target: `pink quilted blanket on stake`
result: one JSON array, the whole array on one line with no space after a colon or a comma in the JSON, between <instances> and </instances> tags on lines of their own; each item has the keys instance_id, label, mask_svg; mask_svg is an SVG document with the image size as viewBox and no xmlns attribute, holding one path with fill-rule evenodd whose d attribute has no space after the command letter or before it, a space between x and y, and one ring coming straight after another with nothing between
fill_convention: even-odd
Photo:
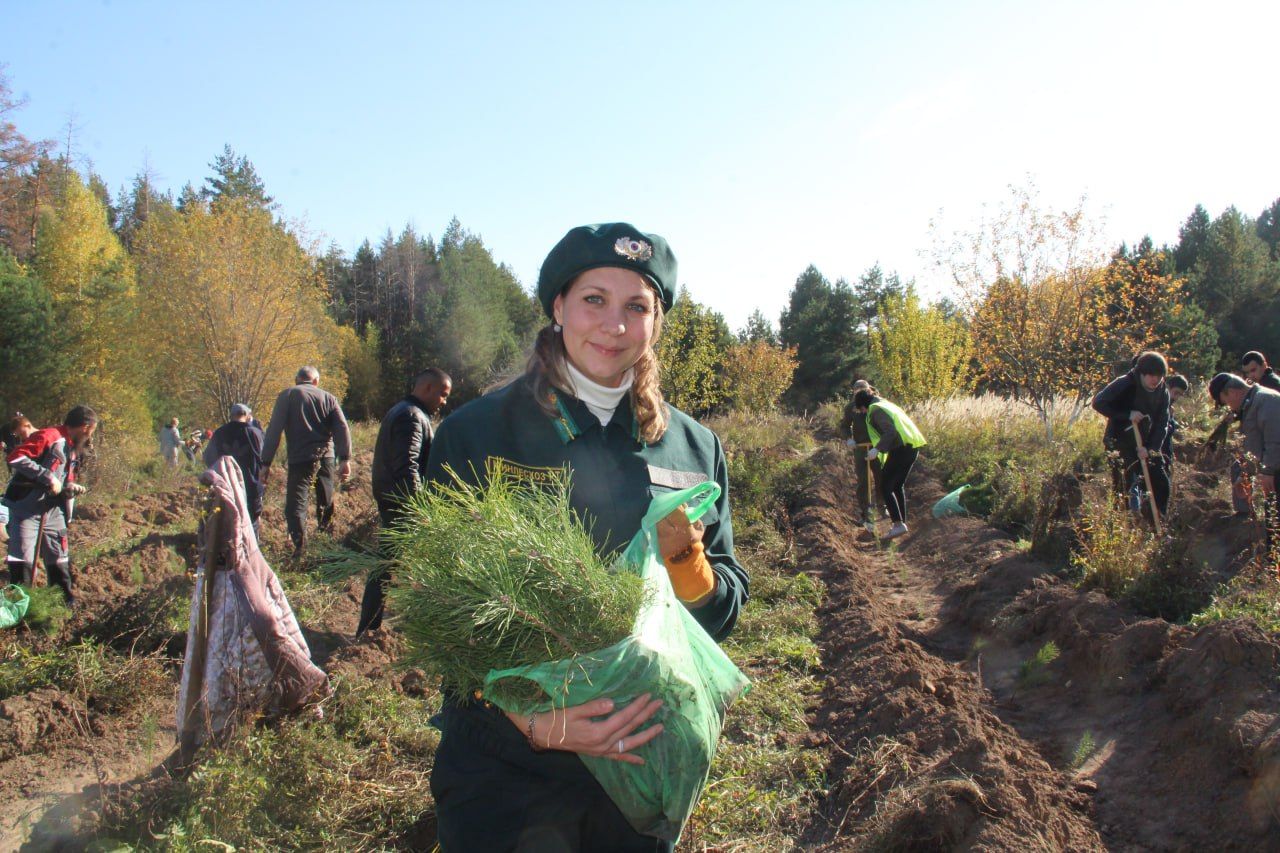
<instances>
[{"instance_id":1,"label":"pink quilted blanket on stake","mask_svg":"<svg viewBox=\"0 0 1280 853\"><path fill-rule=\"evenodd\" d=\"M279 580L262 555L249 516L242 473L232 457L223 456L200 477L211 489L217 522L204 524L200 534L201 561L192 598L190 625L177 712L179 739L193 747L210 740L217 742L230 732L238 721L248 718L292 712L329 695L328 676L311 661L309 650ZM208 542L209 529L214 530L218 542Z\"/></svg>"}]
</instances>

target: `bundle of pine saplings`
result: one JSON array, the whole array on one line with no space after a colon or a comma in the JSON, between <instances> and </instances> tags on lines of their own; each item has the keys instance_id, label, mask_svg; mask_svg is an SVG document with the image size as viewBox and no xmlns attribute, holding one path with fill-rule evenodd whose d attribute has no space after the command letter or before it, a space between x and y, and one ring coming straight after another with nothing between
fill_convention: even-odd
<instances>
[{"instance_id":1,"label":"bundle of pine saplings","mask_svg":"<svg viewBox=\"0 0 1280 853\"><path fill-rule=\"evenodd\" d=\"M570 505L567 472L534 483L496 475L479 488L458 481L421 490L409 503L404 521L386 532L397 580L389 592L389 611L408 642L404 662L440 676L446 685L469 696L483 689L488 672L567 658L611 646L628 636L645 596L644 582L633 573L609 569L596 553L592 539ZM521 704L547 698L539 686L525 679L504 679L489 689L494 697Z\"/></svg>"}]
</instances>

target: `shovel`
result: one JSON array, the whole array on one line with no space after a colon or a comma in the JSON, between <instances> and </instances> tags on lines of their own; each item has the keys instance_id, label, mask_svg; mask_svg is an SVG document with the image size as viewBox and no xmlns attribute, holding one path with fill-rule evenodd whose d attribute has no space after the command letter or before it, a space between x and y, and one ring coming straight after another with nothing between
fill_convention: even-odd
<instances>
[{"instance_id":1,"label":"shovel","mask_svg":"<svg viewBox=\"0 0 1280 853\"><path fill-rule=\"evenodd\" d=\"M1135 423L1133 430L1136 445L1139 451L1139 459L1146 487L1151 510L1154 527L1157 536L1162 535L1162 528L1160 516L1153 490L1147 459L1142 452L1145 448L1140 431Z\"/></svg>"}]
</instances>

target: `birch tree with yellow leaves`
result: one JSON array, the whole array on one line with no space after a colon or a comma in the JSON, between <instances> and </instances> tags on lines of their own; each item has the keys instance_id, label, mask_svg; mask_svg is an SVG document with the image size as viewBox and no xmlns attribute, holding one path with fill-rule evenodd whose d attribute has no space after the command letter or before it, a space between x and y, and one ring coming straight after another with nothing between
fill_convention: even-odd
<instances>
[{"instance_id":1,"label":"birch tree with yellow leaves","mask_svg":"<svg viewBox=\"0 0 1280 853\"><path fill-rule=\"evenodd\" d=\"M152 360L154 383L175 401L181 401L207 422L221 422L232 403L248 403L265 420L269 415L265 407L305 363L320 366L325 387L341 398L345 385L340 356L349 329L340 330L324 309L326 297L316 265L295 237L274 221L269 211L243 200L225 198L214 203L193 203L181 211L150 218L139 234L135 246L144 327Z\"/></svg>"}]
</instances>

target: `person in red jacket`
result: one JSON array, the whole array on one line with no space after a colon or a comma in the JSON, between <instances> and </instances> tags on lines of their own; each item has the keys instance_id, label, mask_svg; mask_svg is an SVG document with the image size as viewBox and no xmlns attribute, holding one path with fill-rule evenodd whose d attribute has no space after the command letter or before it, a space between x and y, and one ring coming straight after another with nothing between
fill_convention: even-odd
<instances>
[{"instance_id":1,"label":"person in red jacket","mask_svg":"<svg viewBox=\"0 0 1280 853\"><path fill-rule=\"evenodd\" d=\"M61 587L68 605L74 604L73 580L66 527L73 516L75 497L85 491L74 479L81 457L89 445L98 420L96 413L87 406L76 406L67 415L62 425L36 431L6 457L12 476L4 497L9 510L7 562L11 583L32 585L37 556L43 560L50 584Z\"/></svg>"}]
</instances>

